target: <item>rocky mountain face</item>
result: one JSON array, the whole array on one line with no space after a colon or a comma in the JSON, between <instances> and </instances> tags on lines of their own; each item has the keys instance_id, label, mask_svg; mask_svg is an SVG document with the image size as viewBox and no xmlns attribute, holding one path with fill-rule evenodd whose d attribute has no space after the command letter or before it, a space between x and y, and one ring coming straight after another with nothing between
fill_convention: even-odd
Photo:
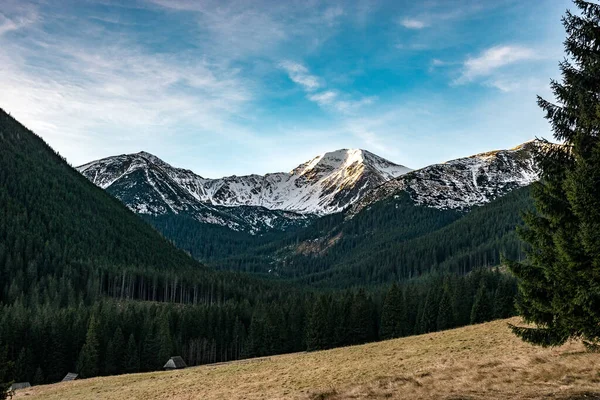
<instances>
[{"instance_id":1,"label":"rocky mountain face","mask_svg":"<svg viewBox=\"0 0 600 400\"><path fill-rule=\"evenodd\" d=\"M233 176L217 179L206 179L188 170L173 167L151 154L145 152L111 157L85 164L77 168L83 175L121 200L135 213L152 215L179 214L188 215L201 222L220 225L236 230L255 233L271 229L283 230L293 225L304 225L315 216L323 215L341 211L362 198L364 194L390 180L411 171L406 167L392 163L368 151L344 149L323 154L299 166L288 173L276 173L264 175Z\"/></svg>"},{"instance_id":2,"label":"rocky mountain face","mask_svg":"<svg viewBox=\"0 0 600 400\"><path fill-rule=\"evenodd\" d=\"M233 176L216 179L203 178L189 170L177 168L146 152L111 157L88 163L77 168L83 175L121 200L134 212L149 215L180 214L190 216L199 222L224 226L234 230L258 233L270 230L284 230L292 226L304 226L316 217L347 210L347 217L351 217L377 201L406 192L415 204L441 209L469 210L473 206L485 204L517 188L528 185L539 179L531 150L539 143L531 141L509 150L492 151L429 166L413 171L406 167L393 163L365 150L345 149L323 154L298 166L288 173L274 173L262 175Z\"/></svg>"},{"instance_id":3,"label":"rocky mountain face","mask_svg":"<svg viewBox=\"0 0 600 400\"><path fill-rule=\"evenodd\" d=\"M429 166L411 172L390 180L369 192L359 201L353 204L347 213L350 217L356 214L366 207L376 202L393 196L397 197L403 192L407 193L415 204L440 209L453 209L466 211L474 206L483 205L517 188L529 185L539 179L532 151L540 142L532 141L508 150L492 151Z\"/></svg>"}]
</instances>

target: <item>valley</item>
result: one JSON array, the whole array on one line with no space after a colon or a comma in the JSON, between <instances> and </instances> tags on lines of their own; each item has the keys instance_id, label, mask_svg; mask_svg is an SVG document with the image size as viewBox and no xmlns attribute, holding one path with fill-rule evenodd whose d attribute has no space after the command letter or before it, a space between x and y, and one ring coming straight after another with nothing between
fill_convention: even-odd
<instances>
[{"instance_id":1,"label":"valley","mask_svg":"<svg viewBox=\"0 0 600 400\"><path fill-rule=\"evenodd\" d=\"M595 399L600 397L598 369L600 365L597 355L585 352L580 342L572 342L558 348L546 349L527 345L511 333L508 324L519 324L521 320L514 318L424 335L318 352L293 354L211 366L205 366L170 372L159 372L99 378L42 386L18 391L16 399L57 399L89 400L97 398L110 399L201 399L205 400L230 398L261 399L334 400L349 399L529 399L553 399L562 400Z\"/></svg>"},{"instance_id":2,"label":"valley","mask_svg":"<svg viewBox=\"0 0 600 400\"><path fill-rule=\"evenodd\" d=\"M84 2L7 0L0 9L0 400L21 399L80 400L103 399L177 400L246 399L343 400L347 399L568 400L600 399L600 157L600 5L588 0L498 1L316 1L310 2L153 0ZM544 80L561 72L561 79Z\"/></svg>"}]
</instances>

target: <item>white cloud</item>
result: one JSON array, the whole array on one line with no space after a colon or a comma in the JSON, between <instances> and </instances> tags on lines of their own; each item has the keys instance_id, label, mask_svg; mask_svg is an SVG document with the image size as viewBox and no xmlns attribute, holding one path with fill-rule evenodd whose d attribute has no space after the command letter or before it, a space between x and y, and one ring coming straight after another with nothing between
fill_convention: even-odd
<instances>
[{"instance_id":1,"label":"white cloud","mask_svg":"<svg viewBox=\"0 0 600 400\"><path fill-rule=\"evenodd\" d=\"M226 65L192 58L185 53L164 55L150 53L123 36L106 31L98 32L102 37L98 41L93 27L85 23L78 27L84 30L78 36L49 35L38 25L27 26L26 34L16 41L4 34L0 39L0 105L45 139L71 162L76 164L113 153L160 146L156 143L169 142L175 135L189 135L189 127L193 127L194 135L210 140L211 135L244 135L246 131L230 121L248 116L246 105L254 99L252 87L236 70Z\"/></svg>"},{"instance_id":2,"label":"white cloud","mask_svg":"<svg viewBox=\"0 0 600 400\"><path fill-rule=\"evenodd\" d=\"M37 19L37 14L34 8L28 7L23 8L17 8L17 14L10 16L0 11L0 36L1 36L8 32L17 30L28 26L34 23ZM14 7L10 7L11 9Z\"/></svg>"},{"instance_id":3,"label":"white cloud","mask_svg":"<svg viewBox=\"0 0 600 400\"><path fill-rule=\"evenodd\" d=\"M308 96L308 99L319 104L319 105L324 106L329 105L333 103L337 97L337 93L333 91L327 91L319 93Z\"/></svg>"},{"instance_id":4,"label":"white cloud","mask_svg":"<svg viewBox=\"0 0 600 400\"><path fill-rule=\"evenodd\" d=\"M514 64L530 60L538 59L539 55L532 49L526 47L506 45L504 46L495 46L484 51L478 56L469 58L464 62L462 74L455 82L457 84L463 84L474 80L481 77L489 76L501 68Z\"/></svg>"},{"instance_id":5,"label":"white cloud","mask_svg":"<svg viewBox=\"0 0 600 400\"><path fill-rule=\"evenodd\" d=\"M301 64L295 62L289 61L283 61L278 65L287 72L290 79L304 88L305 90L310 92L318 89L322 86L320 85L318 77L314 76L309 73L308 69Z\"/></svg>"},{"instance_id":6,"label":"white cloud","mask_svg":"<svg viewBox=\"0 0 600 400\"><path fill-rule=\"evenodd\" d=\"M311 74L308 69L301 64L288 61L284 61L279 64L282 69L286 70L291 80L302 87L308 94L307 99L318 104L322 108L344 114L351 114L356 112L362 107L372 104L376 97L364 97L357 99L353 99L352 96L337 90L328 90L320 92L314 92L323 85L323 80L316 76Z\"/></svg>"},{"instance_id":7,"label":"white cloud","mask_svg":"<svg viewBox=\"0 0 600 400\"><path fill-rule=\"evenodd\" d=\"M429 23L423 20L412 18L404 18L399 21L399 22L402 26L408 29L415 29L417 30L425 28L429 26Z\"/></svg>"}]
</instances>

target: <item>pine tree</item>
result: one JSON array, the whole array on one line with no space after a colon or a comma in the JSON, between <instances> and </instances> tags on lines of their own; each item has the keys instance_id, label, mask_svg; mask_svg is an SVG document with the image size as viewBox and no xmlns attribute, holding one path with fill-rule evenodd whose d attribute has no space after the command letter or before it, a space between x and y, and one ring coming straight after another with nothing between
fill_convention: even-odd
<instances>
[{"instance_id":1,"label":"pine tree","mask_svg":"<svg viewBox=\"0 0 600 400\"><path fill-rule=\"evenodd\" d=\"M17 359L15 363L15 379L19 382L27 382L32 380L34 372L33 367L34 366L33 355L29 348L22 348Z\"/></svg>"},{"instance_id":2,"label":"pine tree","mask_svg":"<svg viewBox=\"0 0 600 400\"><path fill-rule=\"evenodd\" d=\"M159 344L158 349L158 360L163 363L167 361L172 355L173 344L171 337L168 316L164 313L160 318L158 326L158 340Z\"/></svg>"},{"instance_id":3,"label":"pine tree","mask_svg":"<svg viewBox=\"0 0 600 400\"><path fill-rule=\"evenodd\" d=\"M352 335L352 344L360 344L368 342L375 339L376 330L375 327L372 304L370 300L367 296L365 290L361 288L359 289L354 298L351 311L351 321L350 323Z\"/></svg>"},{"instance_id":4,"label":"pine tree","mask_svg":"<svg viewBox=\"0 0 600 400\"><path fill-rule=\"evenodd\" d=\"M404 332L404 325L407 323L406 318L406 313L405 304L403 299L402 292L396 283L394 283L389 290L385 298L382 311L380 333L381 339L388 339L401 337Z\"/></svg>"},{"instance_id":5,"label":"pine tree","mask_svg":"<svg viewBox=\"0 0 600 400\"><path fill-rule=\"evenodd\" d=\"M476 324L486 322L492 320L492 314L493 308L491 302L490 296L489 296L484 282L482 282L476 294L471 313L470 324Z\"/></svg>"},{"instance_id":6,"label":"pine tree","mask_svg":"<svg viewBox=\"0 0 600 400\"><path fill-rule=\"evenodd\" d=\"M500 319L503 318L507 318L514 315L515 310L514 301L515 298L514 287L508 280L502 279L498 285L494 297L493 305L494 309L494 318Z\"/></svg>"},{"instance_id":7,"label":"pine tree","mask_svg":"<svg viewBox=\"0 0 600 400\"><path fill-rule=\"evenodd\" d=\"M127 344L124 360L124 368L125 372L130 373L134 373L140 371L140 362L138 348L133 334L130 334Z\"/></svg>"},{"instance_id":8,"label":"pine tree","mask_svg":"<svg viewBox=\"0 0 600 400\"><path fill-rule=\"evenodd\" d=\"M89 323L85 343L79 355L77 366L79 374L82 378L92 377L98 375L99 371L99 342L97 334L98 330L97 323L94 316L92 316Z\"/></svg>"},{"instance_id":9,"label":"pine tree","mask_svg":"<svg viewBox=\"0 0 600 400\"><path fill-rule=\"evenodd\" d=\"M435 293L434 294L435 289L431 288L428 292L422 309L422 312L419 323L419 333L427 333L436 331L439 304L437 303Z\"/></svg>"},{"instance_id":10,"label":"pine tree","mask_svg":"<svg viewBox=\"0 0 600 400\"><path fill-rule=\"evenodd\" d=\"M445 287L441 298L438 311L437 322L437 331L444 330L454 327L455 321L454 312L452 302L452 298L449 291L447 287Z\"/></svg>"},{"instance_id":11,"label":"pine tree","mask_svg":"<svg viewBox=\"0 0 600 400\"><path fill-rule=\"evenodd\" d=\"M117 351L114 344L112 338L107 344L105 353L104 358L104 373L107 375L113 375L117 373L116 365L116 361Z\"/></svg>"},{"instance_id":12,"label":"pine tree","mask_svg":"<svg viewBox=\"0 0 600 400\"><path fill-rule=\"evenodd\" d=\"M514 332L528 342L545 346L560 345L570 338L582 338L595 347L600 338L600 95L600 5L581 0L574 0L581 13L567 13L563 20L567 35L565 50L570 59L560 63L562 82L552 81L551 87L557 100L555 104L538 97L538 104L544 110L553 130L554 138L564 143L561 147L546 142L537 150L536 158L540 167L541 181L535 185L533 193L536 211L525 215L526 228L521 231L521 236L530 246L526 263L509 262L509 267L520 280L518 310L526 322L537 324L535 328L513 327Z\"/></svg>"},{"instance_id":13,"label":"pine tree","mask_svg":"<svg viewBox=\"0 0 600 400\"><path fill-rule=\"evenodd\" d=\"M34 384L32 385L40 385L45 383L44 373L41 367L39 365L36 369L33 379L32 383Z\"/></svg>"},{"instance_id":14,"label":"pine tree","mask_svg":"<svg viewBox=\"0 0 600 400\"><path fill-rule=\"evenodd\" d=\"M143 342L141 354L140 359L140 367L141 371L151 371L155 370L161 366L161 362L158 358L158 353L160 350L160 344L159 339L156 334L156 330L154 326L147 331Z\"/></svg>"},{"instance_id":15,"label":"pine tree","mask_svg":"<svg viewBox=\"0 0 600 400\"><path fill-rule=\"evenodd\" d=\"M114 373L118 374L123 372L124 365L124 360L125 356L124 355L126 345L124 337L121 328L117 327L113 336L112 341L114 348L115 355L114 356L114 370L113 368Z\"/></svg>"},{"instance_id":16,"label":"pine tree","mask_svg":"<svg viewBox=\"0 0 600 400\"><path fill-rule=\"evenodd\" d=\"M12 372L13 364L8 360L7 353L7 348L0 343L0 400L4 400L10 395L9 390L12 384Z\"/></svg>"},{"instance_id":17,"label":"pine tree","mask_svg":"<svg viewBox=\"0 0 600 400\"><path fill-rule=\"evenodd\" d=\"M306 336L307 350L310 351L325 349L329 347L329 338L327 334L328 329L327 318L328 304L325 296L321 296L314 301L313 307L309 316L307 325Z\"/></svg>"}]
</instances>

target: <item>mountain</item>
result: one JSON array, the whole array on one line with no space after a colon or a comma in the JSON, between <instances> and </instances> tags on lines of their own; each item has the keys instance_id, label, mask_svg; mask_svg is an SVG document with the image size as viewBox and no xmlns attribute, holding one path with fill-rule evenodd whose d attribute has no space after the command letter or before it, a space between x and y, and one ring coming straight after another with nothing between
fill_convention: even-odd
<instances>
[{"instance_id":1,"label":"mountain","mask_svg":"<svg viewBox=\"0 0 600 400\"><path fill-rule=\"evenodd\" d=\"M406 174L398 178L390 180L366 194L363 198L352 206L349 215L354 215L367 206L388 197L403 193L408 193L415 204L441 209L448 209L467 210L472 207L484 204L504 195L517 188L529 185L538 180L538 173L533 156L532 150L539 145L539 141L530 141L509 150L496 150L425 167Z\"/></svg>"},{"instance_id":2,"label":"mountain","mask_svg":"<svg viewBox=\"0 0 600 400\"><path fill-rule=\"evenodd\" d=\"M172 354L180 354L189 365L230 361L236 359L363 343L380 339L378 323L396 319L382 314L386 287L375 287L371 290L325 291L305 287L301 281L265 280L239 273L214 271L179 250L114 197L90 182L30 131L0 109L0 339L3 349L1 357L14 363L15 380L40 384L60 381L68 371L76 371L81 378L160 369ZM483 281L486 285L486 298L506 297L511 307L515 281L491 270L458 276L430 275L423 269L421 277L404 284L400 296L412 299L401 331L390 335L409 335L468 323ZM308 227L273 236L296 235L305 242L314 234L328 234L343 225L330 242L338 254L348 253L354 261L362 254L348 251L355 244L368 249L370 238L375 250L382 250L382 237L393 231L398 242L438 228L459 217L460 211L436 209L407 203L404 211L387 200L376 203L349 220L340 212L317 219ZM251 255L266 261L272 245L280 243L213 224L202 224L185 213L196 207L184 200L148 203L151 207L166 206L183 214L170 213L152 218L175 218L218 230L222 234L264 241ZM421 309L439 310L443 297L433 299L428 293L440 293L449 284L460 316L451 324L422 325ZM329 270L297 269L308 280L324 284L318 272L349 271L355 282L372 283L380 264L370 265L372 272L356 264L349 269L337 262ZM143 199L149 185L160 183L158 194L173 191L179 197L181 192L157 170L148 169L149 180L135 181L141 191L131 192L131 199ZM276 263L261 265L279 272L282 264ZM494 309L494 316L500 317L512 310ZM380 253L387 267L390 253ZM394 232L390 219L403 229ZM293 252L306 243L291 244ZM368 236L372 230L380 231L379 237ZM126 190L126 185L116 184L115 189ZM332 282L336 287L350 280ZM428 313L427 320L438 320ZM294 261L288 267L301 266ZM166 219L165 227L174 226ZM219 239L208 245L221 244Z\"/></svg>"},{"instance_id":3,"label":"mountain","mask_svg":"<svg viewBox=\"0 0 600 400\"><path fill-rule=\"evenodd\" d=\"M298 280L305 283L343 286L369 283L382 283L419 276L435 270L465 273L474 268L500 264L502 254L515 259L521 257L523 249L514 229L521 223L521 213L532 206L528 186L537 180L538 175L532 151L539 142L529 142L511 149L489 152L426 167L388 181L364 195L361 199L342 212L322 217L304 228L269 243L261 243L255 248L246 245L237 255L214 261L222 268L268 273ZM194 249L193 243L187 242L183 248Z\"/></svg>"},{"instance_id":4,"label":"mountain","mask_svg":"<svg viewBox=\"0 0 600 400\"><path fill-rule=\"evenodd\" d=\"M236 208L217 205L199 199L195 192L189 190L192 181L197 183L204 180L189 171L172 167L155 156L145 152L112 157L86 164L77 168L88 179L120 200L130 209L138 214L152 216L172 214L190 217L201 223L223 226L236 231L256 233L272 229L283 230L292 226L306 224L310 217L288 211L272 210L259 206L248 206Z\"/></svg>"},{"instance_id":5,"label":"mountain","mask_svg":"<svg viewBox=\"0 0 600 400\"><path fill-rule=\"evenodd\" d=\"M172 167L151 154L141 153L112 157L80 166L79 170L93 182L107 190L139 214L178 246L197 258L219 268L274 274L290 277L304 277L341 267L353 265L365 265L381 247L383 254L373 262L382 266L398 256L388 254L398 243L431 233L463 217L472 210L483 206L535 181L538 176L531 151L538 142L529 142L511 149L488 152L410 171L363 150L342 150L324 154L297 167L288 174L284 173L225 178L212 180L202 178L189 171ZM498 245L497 235L506 236L520 220L520 209L511 210L508 205L503 221L494 228L482 223L481 240L487 243L485 260L497 260L501 251L517 254L516 237L508 237L509 244ZM339 210L319 217L244 203L303 209L326 211ZM483 265L484 261L478 259L468 263L469 267ZM389 276L388 272L375 279L385 281ZM518 208L526 205L520 200L516 200ZM306 197L308 206L298 202ZM247 233L261 233L248 238ZM469 249L461 244L461 252ZM419 263L418 271L426 268Z\"/></svg>"},{"instance_id":6,"label":"mountain","mask_svg":"<svg viewBox=\"0 0 600 400\"><path fill-rule=\"evenodd\" d=\"M188 170L173 167L151 154L143 152L106 158L80 166L78 170L94 183L115 196L136 213L156 216L168 214L180 214L192 217L199 222L224 226L234 230L254 233L263 232L271 229L284 230L292 226L305 226L314 215L322 215L340 211L361 198L363 193L411 170L395 164L364 150L340 150L321 155L297 167L289 173L276 173L264 175L232 176L219 179L206 179Z\"/></svg>"}]
</instances>

